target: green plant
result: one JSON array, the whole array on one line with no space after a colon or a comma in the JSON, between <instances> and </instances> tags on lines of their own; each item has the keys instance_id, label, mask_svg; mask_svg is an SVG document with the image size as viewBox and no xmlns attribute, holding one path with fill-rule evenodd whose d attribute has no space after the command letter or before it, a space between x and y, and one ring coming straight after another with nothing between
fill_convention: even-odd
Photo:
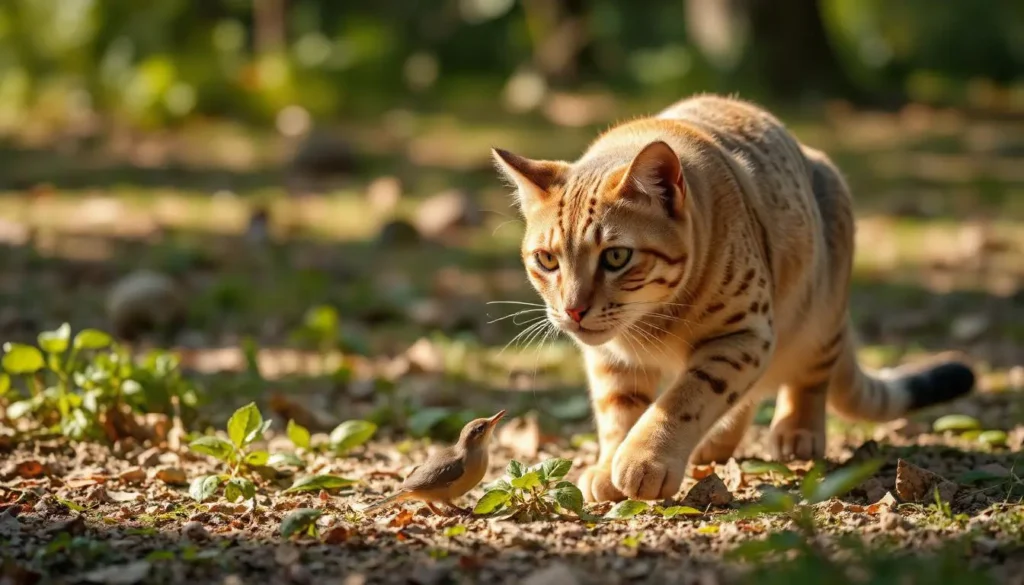
<instances>
[{"instance_id":1,"label":"green plant","mask_svg":"<svg viewBox=\"0 0 1024 585\"><path fill-rule=\"evenodd\" d=\"M300 508L293 511L283 518L280 526L280 530L283 537L287 539L297 536L307 536L315 538L319 538L319 530L317 526L317 520L324 514L321 510L305 508Z\"/></svg>"},{"instance_id":2,"label":"green plant","mask_svg":"<svg viewBox=\"0 0 1024 585\"><path fill-rule=\"evenodd\" d=\"M603 518L609 520L617 520L628 519L643 513L649 513L660 516L667 519L671 519L680 516L703 515L701 511L691 507L685 506L673 506L666 508L661 506L653 505L643 501L630 500L626 500L616 504L607 512Z\"/></svg>"},{"instance_id":3,"label":"green plant","mask_svg":"<svg viewBox=\"0 0 1024 585\"><path fill-rule=\"evenodd\" d=\"M509 461L504 477L484 487L485 492L473 509L474 514L507 517L522 521L546 519L559 514L559 510L571 512L579 517L588 519L593 518L584 510L583 495L573 483L562 479L571 469L571 460L554 458L528 468L516 460Z\"/></svg>"},{"instance_id":4,"label":"green plant","mask_svg":"<svg viewBox=\"0 0 1024 585\"><path fill-rule=\"evenodd\" d=\"M373 437L378 428L375 423L363 420L351 420L343 422L333 429L329 435L327 443L314 443L309 430L290 419L286 429L287 435L297 449L320 452L328 450L338 455L344 455L353 449L366 443Z\"/></svg>"},{"instance_id":5,"label":"green plant","mask_svg":"<svg viewBox=\"0 0 1024 585\"><path fill-rule=\"evenodd\" d=\"M106 437L111 440L117 440L115 420L125 416L120 407L125 406L137 412L172 412L176 401L180 407L191 408L198 402L195 388L179 374L177 358L167 352L153 351L137 361L106 333L96 329L82 329L73 338L70 325L65 323L55 330L38 334L38 346L12 343L4 343L3 373L0 377L0 400L6 401L6 418L13 419L31 416L43 426L73 439ZM19 380L24 383L20 389L13 383Z\"/></svg>"},{"instance_id":6,"label":"green plant","mask_svg":"<svg viewBox=\"0 0 1024 585\"><path fill-rule=\"evenodd\" d=\"M270 457L268 452L260 450L251 451L247 448L254 442L261 439L272 421L265 421L255 403L250 403L235 411L228 421L227 426L228 440L215 436L204 436L192 441L188 446L192 451L210 456L230 466L230 473L196 477L191 483L190 493L196 501L201 502L212 496L221 484L225 483L224 494L229 501L236 501L240 498L251 499L255 497L255 486L251 480L240 474L268 465Z\"/></svg>"}]
</instances>

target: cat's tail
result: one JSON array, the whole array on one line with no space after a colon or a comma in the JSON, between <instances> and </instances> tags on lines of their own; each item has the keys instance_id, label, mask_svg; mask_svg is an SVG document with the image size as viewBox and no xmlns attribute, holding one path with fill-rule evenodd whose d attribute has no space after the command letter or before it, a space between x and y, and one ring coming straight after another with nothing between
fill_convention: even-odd
<instances>
[{"instance_id":1,"label":"cat's tail","mask_svg":"<svg viewBox=\"0 0 1024 585\"><path fill-rule=\"evenodd\" d=\"M828 405L842 416L864 420L883 422L898 418L916 410L955 399L971 392L975 384L975 376L970 367L958 361L946 361L924 365L912 364L875 375L865 372L857 361L855 340L851 329L848 325L838 357L833 368L828 391Z\"/></svg>"}]
</instances>

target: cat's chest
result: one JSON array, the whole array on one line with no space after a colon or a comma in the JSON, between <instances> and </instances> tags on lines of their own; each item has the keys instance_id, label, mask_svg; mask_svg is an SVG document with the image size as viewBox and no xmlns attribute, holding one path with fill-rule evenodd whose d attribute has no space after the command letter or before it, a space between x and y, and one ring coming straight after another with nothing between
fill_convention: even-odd
<instances>
[{"instance_id":1,"label":"cat's chest","mask_svg":"<svg viewBox=\"0 0 1024 585\"><path fill-rule=\"evenodd\" d=\"M679 344L664 340L650 341L643 343L632 337L618 337L605 344L604 350L617 361L650 372L658 371L663 376L674 377L680 374L685 366L688 355L688 348L683 347Z\"/></svg>"}]
</instances>

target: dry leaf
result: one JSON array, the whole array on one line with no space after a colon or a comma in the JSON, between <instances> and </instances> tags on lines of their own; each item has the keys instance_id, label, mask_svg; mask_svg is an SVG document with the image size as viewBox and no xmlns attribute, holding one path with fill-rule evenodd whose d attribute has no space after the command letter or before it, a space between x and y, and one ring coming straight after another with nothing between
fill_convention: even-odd
<instances>
[{"instance_id":1,"label":"dry leaf","mask_svg":"<svg viewBox=\"0 0 1024 585\"><path fill-rule=\"evenodd\" d=\"M692 467L691 476L697 480L701 480L715 473L715 469L714 465L696 465Z\"/></svg>"},{"instance_id":2,"label":"dry leaf","mask_svg":"<svg viewBox=\"0 0 1024 585\"><path fill-rule=\"evenodd\" d=\"M187 485L188 483L187 477L184 471L180 468L168 466L165 466L157 469L154 475L156 478L170 485Z\"/></svg>"},{"instance_id":3,"label":"dry leaf","mask_svg":"<svg viewBox=\"0 0 1024 585\"><path fill-rule=\"evenodd\" d=\"M534 458L538 455L542 441L541 430L536 413L530 413L524 416L514 418L499 428L497 436L499 445L513 451L518 457L529 458Z\"/></svg>"},{"instance_id":4,"label":"dry leaf","mask_svg":"<svg viewBox=\"0 0 1024 585\"><path fill-rule=\"evenodd\" d=\"M735 458L730 458L724 466L723 475L724 473L724 482L727 488L731 491L735 491L743 487L745 483L741 467Z\"/></svg>"},{"instance_id":5,"label":"dry leaf","mask_svg":"<svg viewBox=\"0 0 1024 585\"><path fill-rule=\"evenodd\" d=\"M40 477L46 473L46 466L37 460L24 460L16 464L16 473L19 477L27 479L34 479Z\"/></svg>"},{"instance_id":6,"label":"dry leaf","mask_svg":"<svg viewBox=\"0 0 1024 585\"><path fill-rule=\"evenodd\" d=\"M146 477L145 471L140 467L131 467L120 473L117 478L129 483L138 483L144 481Z\"/></svg>"},{"instance_id":7,"label":"dry leaf","mask_svg":"<svg viewBox=\"0 0 1024 585\"><path fill-rule=\"evenodd\" d=\"M951 502L959 487L956 483L945 479L934 473L907 462L899 458L897 467L896 482L896 493L903 501L921 503L934 501L934 493L937 488L941 500L945 502Z\"/></svg>"},{"instance_id":8,"label":"dry leaf","mask_svg":"<svg viewBox=\"0 0 1024 585\"><path fill-rule=\"evenodd\" d=\"M326 544L340 544L345 542L353 535L354 531L348 526L344 524L338 524L325 531L323 535L323 542Z\"/></svg>"},{"instance_id":9,"label":"dry leaf","mask_svg":"<svg viewBox=\"0 0 1024 585\"><path fill-rule=\"evenodd\" d=\"M884 496L876 502L866 507L865 511L869 514L873 515L883 511L895 511L898 502L891 492L887 492Z\"/></svg>"},{"instance_id":10,"label":"dry leaf","mask_svg":"<svg viewBox=\"0 0 1024 585\"><path fill-rule=\"evenodd\" d=\"M414 522L414 515L409 509L402 509L388 522L388 526L394 528L403 528Z\"/></svg>"},{"instance_id":11,"label":"dry leaf","mask_svg":"<svg viewBox=\"0 0 1024 585\"><path fill-rule=\"evenodd\" d=\"M713 473L697 482L689 491L684 498L682 504L699 509L704 509L710 506L720 506L725 505L731 502L733 498L732 494L727 488L722 480L718 475Z\"/></svg>"},{"instance_id":12,"label":"dry leaf","mask_svg":"<svg viewBox=\"0 0 1024 585\"><path fill-rule=\"evenodd\" d=\"M144 500L144 495L138 492L118 491L106 490L106 494L110 501L121 503L129 503Z\"/></svg>"}]
</instances>

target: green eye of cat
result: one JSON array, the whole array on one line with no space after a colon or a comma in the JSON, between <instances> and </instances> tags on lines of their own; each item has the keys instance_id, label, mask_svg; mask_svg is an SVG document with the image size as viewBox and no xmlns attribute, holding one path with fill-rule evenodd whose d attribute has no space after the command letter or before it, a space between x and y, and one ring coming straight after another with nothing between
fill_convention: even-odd
<instances>
[{"instance_id":1,"label":"green eye of cat","mask_svg":"<svg viewBox=\"0 0 1024 585\"><path fill-rule=\"evenodd\" d=\"M549 252L540 251L535 253L535 260L543 269L550 272L556 270L559 264L557 258Z\"/></svg>"},{"instance_id":2,"label":"green eye of cat","mask_svg":"<svg viewBox=\"0 0 1024 585\"><path fill-rule=\"evenodd\" d=\"M604 269L612 271L618 270L625 266L631 258L632 252L631 248L619 247L615 247L604 250L601 255L600 264Z\"/></svg>"}]
</instances>

